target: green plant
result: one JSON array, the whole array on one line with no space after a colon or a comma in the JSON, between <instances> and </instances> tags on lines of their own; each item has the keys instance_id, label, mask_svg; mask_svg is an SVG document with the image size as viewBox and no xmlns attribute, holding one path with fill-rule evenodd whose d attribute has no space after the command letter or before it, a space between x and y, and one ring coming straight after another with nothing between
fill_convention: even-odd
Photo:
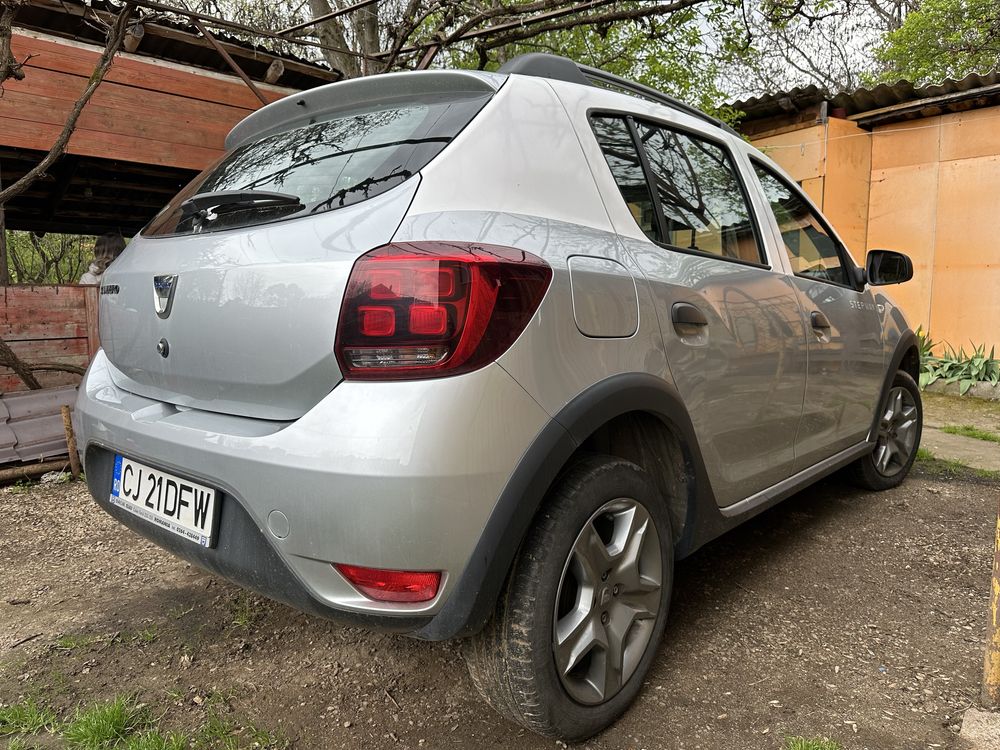
<instances>
[{"instance_id":1,"label":"green plant","mask_svg":"<svg viewBox=\"0 0 1000 750\"><path fill-rule=\"evenodd\" d=\"M186 750L189 746L189 739L183 735L172 733L164 735L155 730L151 730L128 737L124 744L124 750Z\"/></svg>"},{"instance_id":2,"label":"green plant","mask_svg":"<svg viewBox=\"0 0 1000 750\"><path fill-rule=\"evenodd\" d=\"M148 709L145 705L137 703L134 697L120 696L111 701L96 705L84 710L77 710L75 716L64 729L63 735L70 745L85 750L102 750L113 747L134 738L129 736L150 729L151 723Z\"/></svg>"},{"instance_id":3,"label":"green plant","mask_svg":"<svg viewBox=\"0 0 1000 750\"><path fill-rule=\"evenodd\" d=\"M69 651L88 646L100 640L97 636L81 634L65 634L56 639L55 646L60 649Z\"/></svg>"},{"instance_id":4,"label":"green plant","mask_svg":"<svg viewBox=\"0 0 1000 750\"><path fill-rule=\"evenodd\" d=\"M923 356L919 384L922 389L939 380L947 384L958 382L960 394L965 395L975 382L986 382L996 385L1000 382L1000 361L996 358L995 347L991 348L987 356L985 345L974 346L971 355L967 354L962 346L957 352L949 345L945 345L944 354Z\"/></svg>"},{"instance_id":5,"label":"green plant","mask_svg":"<svg viewBox=\"0 0 1000 750\"><path fill-rule=\"evenodd\" d=\"M842 746L837 742L823 738L816 738L808 739L801 737L787 737L785 743L785 750L842 750Z\"/></svg>"},{"instance_id":6,"label":"green plant","mask_svg":"<svg viewBox=\"0 0 1000 750\"><path fill-rule=\"evenodd\" d=\"M934 356L933 350L939 344L932 339L929 331L924 331L922 326L918 326L916 333L918 341L920 361L923 362L927 359Z\"/></svg>"},{"instance_id":7,"label":"green plant","mask_svg":"<svg viewBox=\"0 0 1000 750\"><path fill-rule=\"evenodd\" d=\"M33 698L28 698L20 703L0 708L0 736L15 734L34 734L44 730L52 730L56 723L56 716L53 710L46 707L39 706Z\"/></svg>"},{"instance_id":8,"label":"green plant","mask_svg":"<svg viewBox=\"0 0 1000 750\"><path fill-rule=\"evenodd\" d=\"M969 425L963 425L959 426L951 425L946 425L941 428L942 432L973 438L979 440L996 443L1000 443L1000 434Z\"/></svg>"},{"instance_id":9,"label":"green plant","mask_svg":"<svg viewBox=\"0 0 1000 750\"><path fill-rule=\"evenodd\" d=\"M156 641L158 637L158 631L156 625L151 625L132 634L131 638L133 642L139 645L149 645Z\"/></svg>"},{"instance_id":10,"label":"green plant","mask_svg":"<svg viewBox=\"0 0 1000 750\"><path fill-rule=\"evenodd\" d=\"M237 628L245 632L251 631L263 617L264 613L260 601L249 592L239 591L230 603L231 624Z\"/></svg>"}]
</instances>

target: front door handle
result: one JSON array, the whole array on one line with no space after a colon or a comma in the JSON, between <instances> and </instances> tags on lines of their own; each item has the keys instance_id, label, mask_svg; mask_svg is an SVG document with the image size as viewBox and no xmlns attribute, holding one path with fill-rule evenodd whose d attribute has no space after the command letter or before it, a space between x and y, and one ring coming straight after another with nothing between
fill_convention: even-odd
<instances>
[{"instance_id":1,"label":"front door handle","mask_svg":"<svg viewBox=\"0 0 1000 750\"><path fill-rule=\"evenodd\" d=\"M811 324L814 329L818 329L827 330L831 328L831 325L827 317L821 311L812 311L810 315Z\"/></svg>"},{"instance_id":2,"label":"front door handle","mask_svg":"<svg viewBox=\"0 0 1000 750\"><path fill-rule=\"evenodd\" d=\"M699 308L692 304L684 302L677 302L672 306L671 313L672 322L676 326L696 326L703 327L708 325L708 321L705 315Z\"/></svg>"}]
</instances>

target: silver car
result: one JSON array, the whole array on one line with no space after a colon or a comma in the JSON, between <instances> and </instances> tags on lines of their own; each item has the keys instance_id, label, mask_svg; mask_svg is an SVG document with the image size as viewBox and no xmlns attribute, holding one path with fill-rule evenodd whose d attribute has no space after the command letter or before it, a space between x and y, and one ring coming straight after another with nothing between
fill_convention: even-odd
<instances>
[{"instance_id":1,"label":"silver car","mask_svg":"<svg viewBox=\"0 0 1000 750\"><path fill-rule=\"evenodd\" d=\"M185 559L264 595L318 615L431 640L462 638L475 685L499 712L534 731L568 740L587 738L613 722L636 696L663 637L675 560L827 474L843 468L871 490L898 486L914 461L921 430L918 342L899 309L874 287L910 279L913 265L900 253L874 250L860 269L812 202L780 168L720 123L657 92L555 56L527 54L494 73L451 70L391 74L325 86L275 102L248 117L229 133L226 152L157 215L106 273L101 290L101 345L80 389L78 407L87 479L95 501L125 525Z\"/></svg>"}]
</instances>

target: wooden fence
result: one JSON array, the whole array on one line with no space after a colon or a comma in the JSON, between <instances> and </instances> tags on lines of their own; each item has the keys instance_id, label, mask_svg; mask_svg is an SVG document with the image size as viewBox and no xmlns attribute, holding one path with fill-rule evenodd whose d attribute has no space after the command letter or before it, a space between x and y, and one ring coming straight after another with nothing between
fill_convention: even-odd
<instances>
[{"instance_id":1,"label":"wooden fence","mask_svg":"<svg viewBox=\"0 0 1000 750\"><path fill-rule=\"evenodd\" d=\"M58 363L85 367L99 347L98 324L98 288L94 286L70 285L52 285L48 286L18 286L0 287L0 335L18 357L27 364ZM80 378L77 374L63 372L35 371L35 375L43 387L77 384ZM10 369L0 367L0 393L25 390L25 385Z\"/></svg>"}]
</instances>

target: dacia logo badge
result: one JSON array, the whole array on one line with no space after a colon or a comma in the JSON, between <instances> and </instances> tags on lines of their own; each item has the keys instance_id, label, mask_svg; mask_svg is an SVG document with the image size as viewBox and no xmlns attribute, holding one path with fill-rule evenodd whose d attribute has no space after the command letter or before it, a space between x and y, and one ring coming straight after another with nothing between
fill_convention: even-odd
<instances>
[{"instance_id":1,"label":"dacia logo badge","mask_svg":"<svg viewBox=\"0 0 1000 750\"><path fill-rule=\"evenodd\" d=\"M158 275L153 278L154 296L154 308L158 317L164 319L168 317L170 313L175 289L177 281L177 275Z\"/></svg>"}]
</instances>

